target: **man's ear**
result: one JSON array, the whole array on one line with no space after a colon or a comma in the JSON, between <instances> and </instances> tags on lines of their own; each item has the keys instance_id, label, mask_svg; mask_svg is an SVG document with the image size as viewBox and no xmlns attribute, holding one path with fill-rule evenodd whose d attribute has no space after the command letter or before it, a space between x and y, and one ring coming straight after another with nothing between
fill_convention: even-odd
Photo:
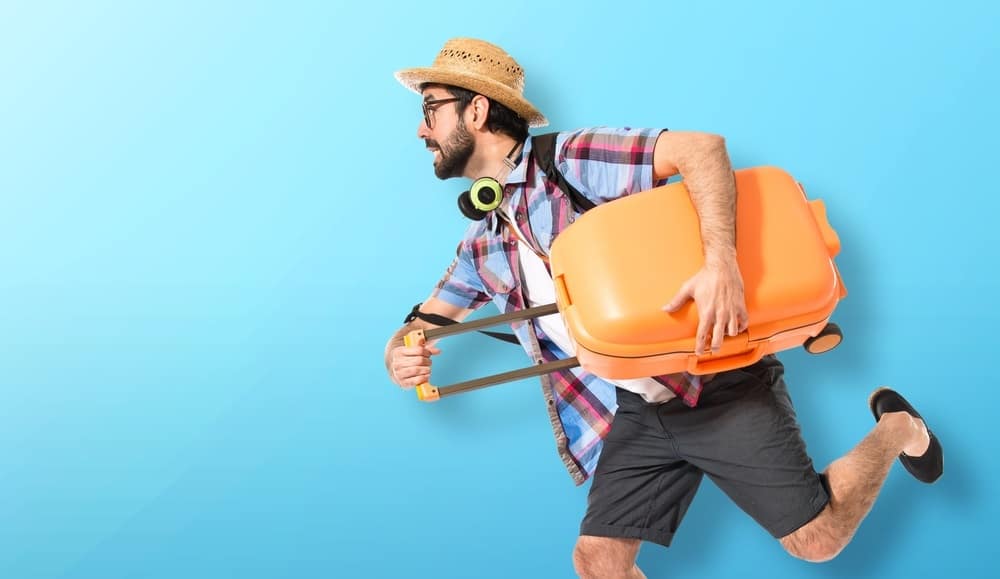
<instances>
[{"instance_id":1,"label":"man's ear","mask_svg":"<svg viewBox=\"0 0 1000 579\"><path fill-rule=\"evenodd\" d=\"M482 95L477 94L470 103L470 108L473 112L472 125L476 130L482 130L485 126L488 116L490 103L488 98Z\"/></svg>"}]
</instances>

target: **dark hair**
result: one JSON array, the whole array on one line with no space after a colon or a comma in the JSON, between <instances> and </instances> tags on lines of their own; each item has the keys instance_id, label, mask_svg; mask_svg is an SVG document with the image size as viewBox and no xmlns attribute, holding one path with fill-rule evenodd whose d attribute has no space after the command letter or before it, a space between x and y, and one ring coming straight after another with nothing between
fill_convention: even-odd
<instances>
[{"instance_id":1,"label":"dark hair","mask_svg":"<svg viewBox=\"0 0 1000 579\"><path fill-rule=\"evenodd\" d=\"M485 127L492 132L505 134L519 142L527 140L529 133L529 123L508 107L492 98L486 97L489 101L489 110ZM436 85L432 83L424 83L419 87L422 91L429 86L440 86L459 100L456 104L456 110L461 115L478 93L460 87L449 85Z\"/></svg>"}]
</instances>

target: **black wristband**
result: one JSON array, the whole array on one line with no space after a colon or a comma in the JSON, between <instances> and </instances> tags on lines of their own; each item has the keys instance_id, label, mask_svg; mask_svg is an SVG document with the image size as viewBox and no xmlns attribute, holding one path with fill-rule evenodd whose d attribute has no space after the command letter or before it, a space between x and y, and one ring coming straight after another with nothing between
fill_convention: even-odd
<instances>
[{"instance_id":1,"label":"black wristband","mask_svg":"<svg viewBox=\"0 0 1000 579\"><path fill-rule=\"evenodd\" d=\"M418 318L429 323L441 326L451 325L458 323L457 321L437 314L430 314L422 312L418 308L423 304L418 302L411 310L404 320L404 324L407 324Z\"/></svg>"}]
</instances>

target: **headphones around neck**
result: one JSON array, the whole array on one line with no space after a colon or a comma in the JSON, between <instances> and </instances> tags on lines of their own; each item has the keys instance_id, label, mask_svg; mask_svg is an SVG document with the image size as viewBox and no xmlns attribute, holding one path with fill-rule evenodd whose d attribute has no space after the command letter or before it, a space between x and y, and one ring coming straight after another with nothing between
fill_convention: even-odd
<instances>
[{"instance_id":1,"label":"headphones around neck","mask_svg":"<svg viewBox=\"0 0 1000 579\"><path fill-rule=\"evenodd\" d=\"M503 189L498 180L492 177L483 177L476 180L468 191L463 192L458 198L458 206L463 215L472 220L479 221L485 219L488 213L500 206L503 198Z\"/></svg>"},{"instance_id":2,"label":"headphones around neck","mask_svg":"<svg viewBox=\"0 0 1000 579\"><path fill-rule=\"evenodd\" d=\"M475 180L469 190L460 194L457 201L459 208L463 215L472 220L479 221L485 219L488 214L499 207L503 199L503 187L499 180L500 174L496 177L482 177ZM504 166L507 175L516 166L513 160L514 154L520 147L521 143L517 142L504 159ZM503 168L500 173L506 178Z\"/></svg>"}]
</instances>

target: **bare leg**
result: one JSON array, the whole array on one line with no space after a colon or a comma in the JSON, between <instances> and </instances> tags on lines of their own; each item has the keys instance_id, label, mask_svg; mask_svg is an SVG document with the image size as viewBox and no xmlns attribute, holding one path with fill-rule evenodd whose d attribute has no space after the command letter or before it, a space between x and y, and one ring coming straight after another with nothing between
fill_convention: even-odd
<instances>
[{"instance_id":1,"label":"bare leg","mask_svg":"<svg viewBox=\"0 0 1000 579\"><path fill-rule=\"evenodd\" d=\"M914 456L921 456L928 449L929 437L922 421L904 412L885 413L871 432L849 453L830 464L826 471L831 493L830 502L816 518L792 533L780 539L782 545L791 555L813 562L820 562L832 559L849 543L860 523L870 510L883 484L891 466L901 452Z\"/></svg>"},{"instance_id":2,"label":"bare leg","mask_svg":"<svg viewBox=\"0 0 1000 579\"><path fill-rule=\"evenodd\" d=\"M574 568L581 579L646 579L641 570L636 566L635 561L640 545L640 539L626 539L581 535L578 540L573 555Z\"/></svg>"}]
</instances>

